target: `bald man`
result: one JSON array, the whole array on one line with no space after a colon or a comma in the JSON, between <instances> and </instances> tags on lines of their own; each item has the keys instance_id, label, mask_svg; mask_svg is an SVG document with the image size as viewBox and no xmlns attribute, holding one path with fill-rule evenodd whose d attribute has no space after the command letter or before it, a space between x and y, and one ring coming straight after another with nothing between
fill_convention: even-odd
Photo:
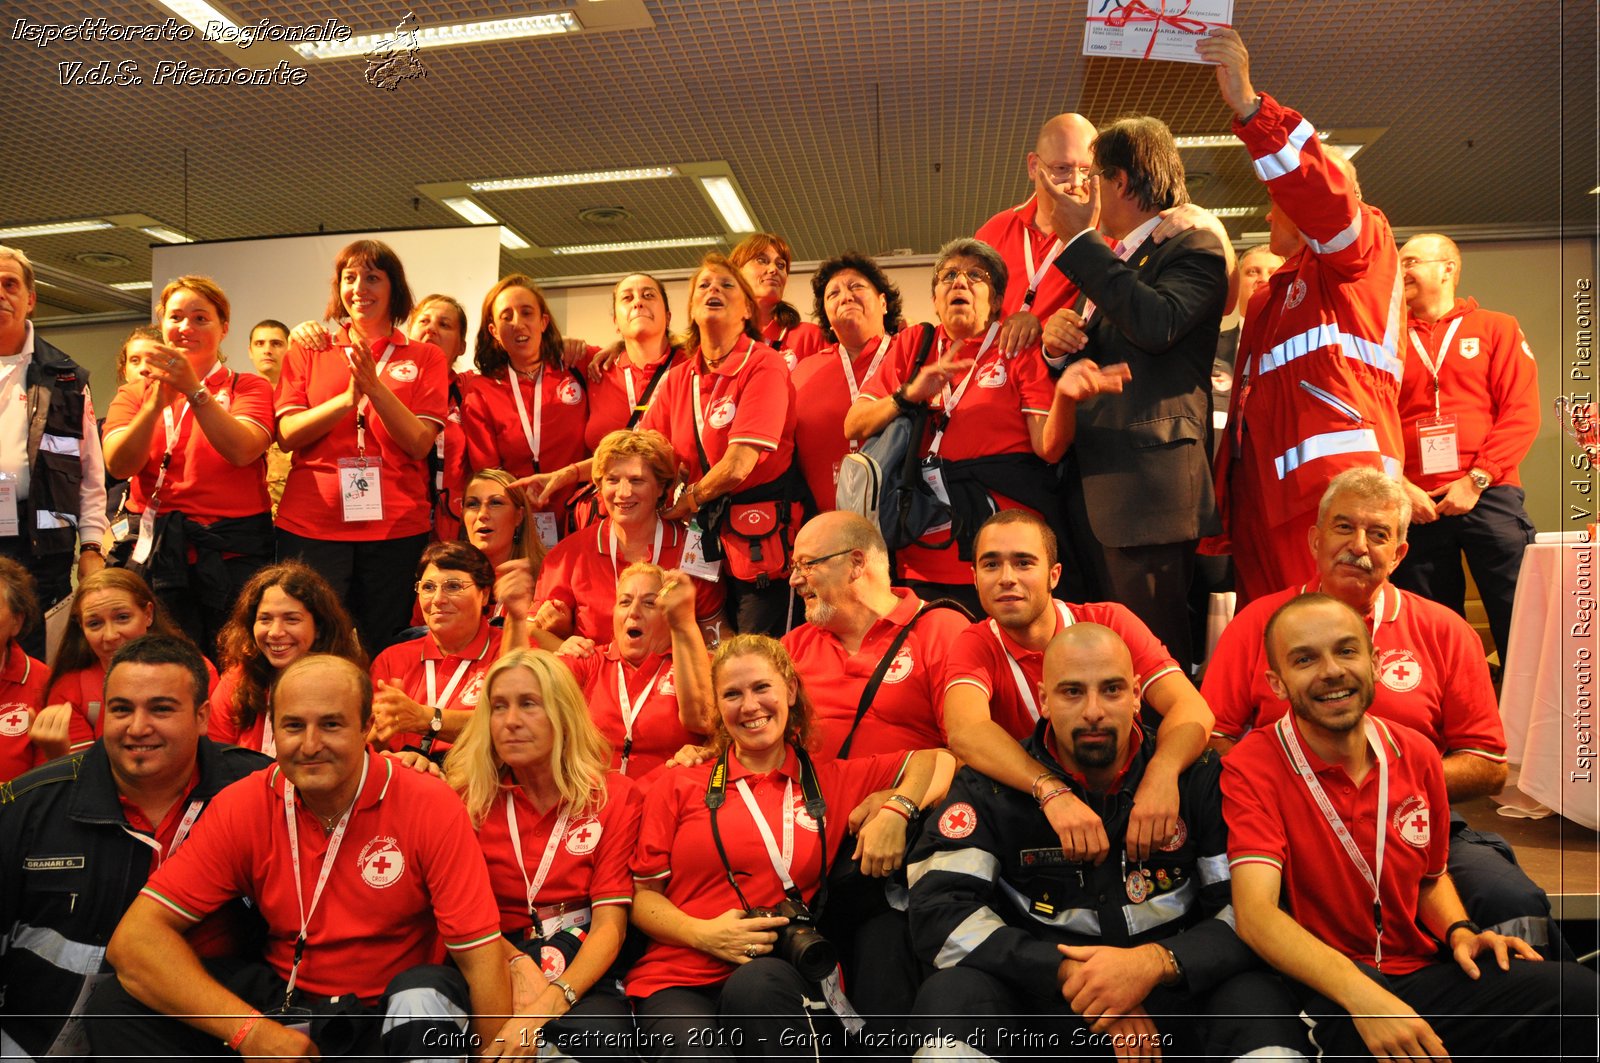
<instances>
[{"instance_id":1,"label":"bald man","mask_svg":"<svg viewBox=\"0 0 1600 1063\"><path fill-rule=\"evenodd\" d=\"M1042 1044L1117 1047L1117 1056L1199 1051L1229 1059L1268 1047L1303 1053L1307 1050L1286 989L1237 938L1228 920L1229 885L1217 758L1207 755L1179 775L1180 813L1176 832L1144 861L1109 859L1097 865L1068 861L1041 807L1069 793L1101 812L1115 853L1123 850L1133 797L1156 743L1138 724L1140 694L1130 651L1115 631L1080 621L1053 637L1044 654L1040 723L1024 745L1049 771L1042 802L963 767L944 805L928 819L908 861L913 941L921 958L938 970L920 989L909 1029L918 1035L955 1037L963 1044L923 1048L917 1058L973 1058L972 1051L1009 1058L1025 1050L1016 1019Z\"/></svg>"}]
</instances>

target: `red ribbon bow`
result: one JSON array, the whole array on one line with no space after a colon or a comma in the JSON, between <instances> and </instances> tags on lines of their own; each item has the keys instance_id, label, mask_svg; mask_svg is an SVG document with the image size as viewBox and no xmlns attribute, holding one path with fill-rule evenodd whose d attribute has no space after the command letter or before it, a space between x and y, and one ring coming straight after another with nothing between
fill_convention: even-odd
<instances>
[{"instance_id":1,"label":"red ribbon bow","mask_svg":"<svg viewBox=\"0 0 1600 1063\"><path fill-rule=\"evenodd\" d=\"M1189 0L1185 0L1183 8L1175 13L1167 13L1167 0L1160 0L1161 11L1153 10L1141 0L1130 0L1125 6L1120 7L1104 19L1107 25L1114 28L1125 28L1128 24L1147 22L1154 23L1144 57L1147 61L1152 54L1155 41L1163 23L1183 33L1202 34L1209 28L1207 23L1184 16L1191 6Z\"/></svg>"}]
</instances>

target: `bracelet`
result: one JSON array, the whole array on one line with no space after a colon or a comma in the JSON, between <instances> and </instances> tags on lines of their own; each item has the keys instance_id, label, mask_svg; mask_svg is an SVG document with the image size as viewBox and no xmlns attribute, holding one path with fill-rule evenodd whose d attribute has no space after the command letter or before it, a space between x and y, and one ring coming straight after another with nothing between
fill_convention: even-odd
<instances>
[{"instance_id":1,"label":"bracelet","mask_svg":"<svg viewBox=\"0 0 1600 1063\"><path fill-rule=\"evenodd\" d=\"M225 1047L236 1052L240 1049L250 1032L264 1016L259 1010L252 1010L251 1014L247 1016L231 1038L224 1043Z\"/></svg>"},{"instance_id":2,"label":"bracelet","mask_svg":"<svg viewBox=\"0 0 1600 1063\"><path fill-rule=\"evenodd\" d=\"M1063 794L1071 793L1070 787L1063 785L1050 791L1038 799L1038 806L1041 810L1047 805L1049 801Z\"/></svg>"},{"instance_id":3,"label":"bracelet","mask_svg":"<svg viewBox=\"0 0 1600 1063\"><path fill-rule=\"evenodd\" d=\"M905 814L908 821L914 818L921 810L917 803L906 796L898 793L891 793L887 799L888 802L898 808Z\"/></svg>"},{"instance_id":4,"label":"bracelet","mask_svg":"<svg viewBox=\"0 0 1600 1063\"><path fill-rule=\"evenodd\" d=\"M907 391L906 385L902 385L893 393L891 397L897 408L904 413L916 413L923 405L910 400Z\"/></svg>"},{"instance_id":5,"label":"bracelet","mask_svg":"<svg viewBox=\"0 0 1600 1063\"><path fill-rule=\"evenodd\" d=\"M1040 791L1039 786L1041 781L1049 780L1053 780L1057 778L1052 771L1046 770L1041 772L1030 782L1030 795L1038 802Z\"/></svg>"},{"instance_id":6,"label":"bracelet","mask_svg":"<svg viewBox=\"0 0 1600 1063\"><path fill-rule=\"evenodd\" d=\"M1449 949L1451 939L1455 931L1459 929L1467 929L1475 936L1483 932L1476 923L1469 919L1462 919L1453 923L1446 929L1442 938L1442 944Z\"/></svg>"},{"instance_id":7,"label":"bracelet","mask_svg":"<svg viewBox=\"0 0 1600 1063\"><path fill-rule=\"evenodd\" d=\"M97 541L87 541L80 544L79 551L79 555L91 552L104 557L103 545Z\"/></svg>"},{"instance_id":8,"label":"bracelet","mask_svg":"<svg viewBox=\"0 0 1600 1063\"><path fill-rule=\"evenodd\" d=\"M520 960L531 960L531 957L519 950L515 955L508 960L508 966L513 966Z\"/></svg>"},{"instance_id":9,"label":"bracelet","mask_svg":"<svg viewBox=\"0 0 1600 1063\"><path fill-rule=\"evenodd\" d=\"M699 511L702 505L698 492L699 481L689 485L687 492L695 512Z\"/></svg>"},{"instance_id":10,"label":"bracelet","mask_svg":"<svg viewBox=\"0 0 1600 1063\"><path fill-rule=\"evenodd\" d=\"M909 823L911 818L909 814L901 807L891 800L886 802L881 806L881 810L888 810L898 815L904 819Z\"/></svg>"},{"instance_id":11,"label":"bracelet","mask_svg":"<svg viewBox=\"0 0 1600 1063\"><path fill-rule=\"evenodd\" d=\"M1169 948L1159 943L1154 943L1161 952L1163 960L1163 970L1162 985L1176 985L1183 980L1184 972L1174 952ZM1164 980L1169 971L1172 977L1171 983Z\"/></svg>"}]
</instances>

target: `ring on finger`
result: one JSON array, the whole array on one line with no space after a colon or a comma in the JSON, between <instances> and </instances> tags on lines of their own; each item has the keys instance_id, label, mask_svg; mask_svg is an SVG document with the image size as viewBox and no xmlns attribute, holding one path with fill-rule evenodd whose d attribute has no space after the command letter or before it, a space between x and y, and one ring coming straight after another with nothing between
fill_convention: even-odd
<instances>
[{"instance_id":1,"label":"ring on finger","mask_svg":"<svg viewBox=\"0 0 1600 1063\"><path fill-rule=\"evenodd\" d=\"M754 958L758 955L759 947L757 944L749 944L744 951L745 955L749 958Z\"/></svg>"}]
</instances>

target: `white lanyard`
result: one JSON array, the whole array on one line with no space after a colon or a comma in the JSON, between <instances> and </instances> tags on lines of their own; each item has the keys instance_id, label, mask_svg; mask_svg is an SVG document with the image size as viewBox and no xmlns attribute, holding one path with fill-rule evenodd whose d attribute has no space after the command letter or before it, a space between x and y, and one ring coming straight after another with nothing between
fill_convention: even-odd
<instances>
[{"instance_id":1,"label":"white lanyard","mask_svg":"<svg viewBox=\"0 0 1600 1063\"><path fill-rule=\"evenodd\" d=\"M786 780L783 801L783 844L781 852L774 838L770 827L760 810L751 792L746 779L741 778L735 785L753 819L765 846L770 860L786 892L795 891L796 887L792 877L792 865L794 849L794 829L793 780Z\"/></svg>"},{"instance_id":2,"label":"white lanyard","mask_svg":"<svg viewBox=\"0 0 1600 1063\"><path fill-rule=\"evenodd\" d=\"M447 706L468 669L474 662L475 658L463 658L440 696L436 690L436 661L431 659L425 661L427 695L429 708L442 709Z\"/></svg>"},{"instance_id":3,"label":"white lanyard","mask_svg":"<svg viewBox=\"0 0 1600 1063\"><path fill-rule=\"evenodd\" d=\"M1376 645L1378 631L1384 622L1386 609L1386 589L1380 589L1379 593L1375 602L1372 621L1370 630L1373 644Z\"/></svg>"},{"instance_id":4,"label":"white lanyard","mask_svg":"<svg viewBox=\"0 0 1600 1063\"><path fill-rule=\"evenodd\" d=\"M162 414L166 440L163 457L158 469L157 476L149 497L149 505L158 507L158 498L178 439L194 407L186 399L181 413L175 417L172 406L163 407ZM225 375L226 371L222 363L218 361L202 380L202 384L208 384L217 374L219 370ZM160 385L152 382L150 386L159 387Z\"/></svg>"},{"instance_id":5,"label":"white lanyard","mask_svg":"<svg viewBox=\"0 0 1600 1063\"><path fill-rule=\"evenodd\" d=\"M548 875L558 847L565 834L570 812L568 805L562 801L557 819L547 841L538 867L532 880L529 880L523 855L513 793L506 793L507 819L510 839L519 870L525 882L527 907L535 929L541 937L543 933L541 922L537 914L535 900Z\"/></svg>"},{"instance_id":6,"label":"white lanyard","mask_svg":"<svg viewBox=\"0 0 1600 1063\"><path fill-rule=\"evenodd\" d=\"M356 408L357 440L358 455L364 457L365 451L366 419L366 412L371 404L370 396L363 394ZM380 377L386 368L394 352L394 346L391 340L386 340L386 348L380 360L377 362L374 375ZM362 342L358 339L354 342Z\"/></svg>"},{"instance_id":7,"label":"white lanyard","mask_svg":"<svg viewBox=\"0 0 1600 1063\"><path fill-rule=\"evenodd\" d=\"M534 388L534 411L531 426L528 412L520 388L520 372L508 366L508 383L527 445L532 456L533 465L537 470L542 446L542 380L545 370L542 364L531 378Z\"/></svg>"},{"instance_id":8,"label":"white lanyard","mask_svg":"<svg viewBox=\"0 0 1600 1063\"><path fill-rule=\"evenodd\" d=\"M1381 969L1382 949L1381 879L1388 818L1388 776L1387 755L1375 724L1370 718L1365 720L1365 735L1378 761L1379 779L1377 809L1375 820L1375 872L1360 852L1346 825L1332 805L1324 790L1309 766L1288 715L1280 718L1276 726L1294 765L1335 835L1341 843L1351 862L1373 890L1373 913L1376 936L1374 965Z\"/></svg>"},{"instance_id":9,"label":"white lanyard","mask_svg":"<svg viewBox=\"0 0 1600 1063\"><path fill-rule=\"evenodd\" d=\"M855 376L850 358L842 341L837 345L837 351L852 403L859 397L861 383L873 378L885 357L890 346L890 336L884 335L877 338L878 348L859 382ZM865 346L861 353L865 354Z\"/></svg>"},{"instance_id":10,"label":"white lanyard","mask_svg":"<svg viewBox=\"0 0 1600 1063\"><path fill-rule=\"evenodd\" d=\"M1036 269L1033 257L1030 227L1024 223L1023 233L1025 260L1028 277L1028 286L1019 310L1024 312L1029 311L1036 296L1039 283L1065 245L1060 238L1056 238L1043 262Z\"/></svg>"},{"instance_id":11,"label":"white lanyard","mask_svg":"<svg viewBox=\"0 0 1600 1063\"><path fill-rule=\"evenodd\" d=\"M616 533L614 520L608 520L607 527L609 538L609 553L615 578L620 576L618 557L618 538ZM658 517L656 521L656 527L653 540L652 553L649 560L659 565L661 562L664 532L664 522Z\"/></svg>"},{"instance_id":12,"label":"white lanyard","mask_svg":"<svg viewBox=\"0 0 1600 1063\"><path fill-rule=\"evenodd\" d=\"M1019 663L1010 651L1001 635L997 622L991 618L989 624L1006 657L1017 689L1035 724L1040 718L1040 711L1032 689ZM1074 623L1073 616L1062 602L1054 601L1064 628Z\"/></svg>"},{"instance_id":13,"label":"white lanyard","mask_svg":"<svg viewBox=\"0 0 1600 1063\"><path fill-rule=\"evenodd\" d=\"M992 344L997 335L1000 323L996 321L991 325L982 342L966 375L953 393L947 382L944 386L942 408L945 423L939 428L930 444L928 457L936 457L939 452L942 439L955 411L980 367L981 360ZM942 342L937 356L942 360L947 345Z\"/></svg>"},{"instance_id":14,"label":"white lanyard","mask_svg":"<svg viewBox=\"0 0 1600 1063\"><path fill-rule=\"evenodd\" d=\"M284 808L292 861L296 894L300 914L301 930L296 942L294 959L286 989L286 1001L292 996L298 971L307 942L307 930L310 919L318 905L356 804L364 788L371 756L364 755L361 775L351 804L346 808L329 840L309 908L305 904L300 866L297 821L295 811L295 789L292 783L285 782Z\"/></svg>"},{"instance_id":15,"label":"white lanyard","mask_svg":"<svg viewBox=\"0 0 1600 1063\"><path fill-rule=\"evenodd\" d=\"M1431 374L1433 385L1433 397L1436 417L1440 416L1440 386L1439 373L1447 357L1449 348L1462 321L1463 317L1456 317L1449 326L1439 349L1439 355L1437 364L1432 358L1414 328L1408 330L1412 345Z\"/></svg>"},{"instance_id":16,"label":"white lanyard","mask_svg":"<svg viewBox=\"0 0 1600 1063\"><path fill-rule=\"evenodd\" d=\"M648 700L651 692L670 660L663 661L649 681L644 687L636 702L631 700L626 685L626 675L622 660L618 660L616 667L619 706L625 733L625 737L621 757L620 773L626 776L633 742L633 727L638 715Z\"/></svg>"},{"instance_id":17,"label":"white lanyard","mask_svg":"<svg viewBox=\"0 0 1600 1063\"><path fill-rule=\"evenodd\" d=\"M705 421L705 410L701 407L700 374L691 372L691 378L693 415L696 429L701 441L701 446L704 447ZM713 403L717 399L719 384L713 384L712 397ZM746 352L747 356L754 346L754 341L749 339L749 347ZM732 357L738 352L735 350L724 356L724 360ZM727 379L719 374L719 381ZM707 448L707 458L711 457ZM703 353L700 359L704 360Z\"/></svg>"},{"instance_id":18,"label":"white lanyard","mask_svg":"<svg viewBox=\"0 0 1600 1063\"><path fill-rule=\"evenodd\" d=\"M190 803L177 827L172 840L164 855L157 838L135 831L124 823L123 830L134 840L153 849L157 855L157 866L175 854L186 839L196 820L204 807L204 801L195 800Z\"/></svg>"}]
</instances>

